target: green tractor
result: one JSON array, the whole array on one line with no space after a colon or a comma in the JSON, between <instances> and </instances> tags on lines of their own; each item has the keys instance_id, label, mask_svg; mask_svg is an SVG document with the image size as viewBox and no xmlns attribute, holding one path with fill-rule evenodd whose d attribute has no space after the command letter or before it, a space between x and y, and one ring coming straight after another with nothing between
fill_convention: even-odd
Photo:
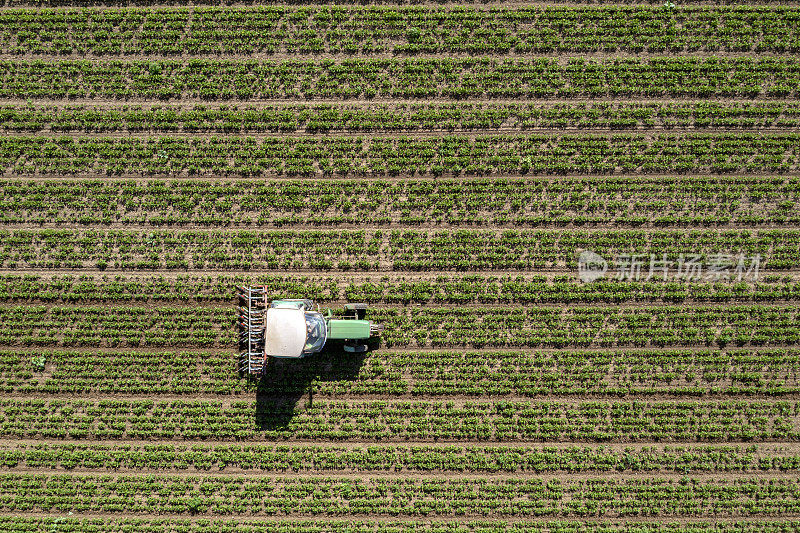
<instances>
[{"instance_id":1,"label":"green tractor","mask_svg":"<svg viewBox=\"0 0 800 533\"><path fill-rule=\"evenodd\" d=\"M368 341L378 336L383 329L382 325L364 319L367 308L366 304L356 303L345 304L345 315L334 317L330 309L323 311L309 299L281 299L268 302L266 287L239 287L239 317L240 371L257 376L266 366L268 357L288 359L302 358L320 352L329 340L340 340L344 342L344 350L348 352L363 352L368 350Z\"/></svg>"}]
</instances>

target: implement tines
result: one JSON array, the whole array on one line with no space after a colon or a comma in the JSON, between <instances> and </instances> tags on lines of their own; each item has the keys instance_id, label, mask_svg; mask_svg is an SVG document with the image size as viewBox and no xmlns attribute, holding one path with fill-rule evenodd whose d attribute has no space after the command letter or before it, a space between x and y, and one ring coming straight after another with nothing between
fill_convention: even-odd
<instances>
[{"instance_id":1,"label":"implement tines","mask_svg":"<svg viewBox=\"0 0 800 533\"><path fill-rule=\"evenodd\" d=\"M245 287L239 286L238 318L239 336L239 348L240 352L239 363L239 373L256 376L260 374L263 368L264 354L265 325L264 320L266 309L266 287Z\"/></svg>"}]
</instances>

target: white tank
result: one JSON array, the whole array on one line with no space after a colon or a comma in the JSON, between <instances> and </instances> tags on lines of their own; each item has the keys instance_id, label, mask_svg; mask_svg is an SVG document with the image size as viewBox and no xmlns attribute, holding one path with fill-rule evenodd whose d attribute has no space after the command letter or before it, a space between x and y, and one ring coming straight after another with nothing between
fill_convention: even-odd
<instances>
[{"instance_id":1,"label":"white tank","mask_svg":"<svg viewBox=\"0 0 800 533\"><path fill-rule=\"evenodd\" d=\"M302 356L306 340L306 325L305 314L303 310L294 308L269 308L266 314L265 341L265 355L275 357L298 358Z\"/></svg>"}]
</instances>

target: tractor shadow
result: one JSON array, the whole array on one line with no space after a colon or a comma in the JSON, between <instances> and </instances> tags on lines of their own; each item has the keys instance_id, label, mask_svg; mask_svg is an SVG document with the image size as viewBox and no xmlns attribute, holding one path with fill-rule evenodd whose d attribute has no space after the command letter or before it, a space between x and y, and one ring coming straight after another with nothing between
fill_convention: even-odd
<instances>
[{"instance_id":1,"label":"tractor shadow","mask_svg":"<svg viewBox=\"0 0 800 533\"><path fill-rule=\"evenodd\" d=\"M315 400L312 389L314 383L321 383L341 381L355 381L369 353L349 353L344 351L342 343L331 342L321 352L302 359L282 359L268 358L268 364L256 386L255 424L257 429L263 431L284 429L288 425L299 409L311 408Z\"/></svg>"}]
</instances>

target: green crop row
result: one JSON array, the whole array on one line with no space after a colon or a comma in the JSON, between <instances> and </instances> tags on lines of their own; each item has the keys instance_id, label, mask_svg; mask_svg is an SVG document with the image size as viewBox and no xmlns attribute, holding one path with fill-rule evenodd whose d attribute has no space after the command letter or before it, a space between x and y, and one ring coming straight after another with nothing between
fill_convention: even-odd
<instances>
[{"instance_id":1,"label":"green crop row","mask_svg":"<svg viewBox=\"0 0 800 533\"><path fill-rule=\"evenodd\" d=\"M690 302L764 302L778 300L800 300L800 285L793 282L775 283L688 283L652 281L631 282L614 280L600 280L587 284L580 283L570 275L558 276L551 282L546 282L540 275L527 279L517 276L500 278L476 275L465 275L461 277L440 276L424 280L399 280L386 279L358 282L351 279L349 285L340 287L345 300L393 304L423 303L498 304L521 303L576 303L637 301ZM272 282L267 278L264 283L272 289ZM263 284L251 277L250 284ZM278 284L274 286L280 293L282 285ZM0 298L4 295L0 287Z\"/></svg>"},{"instance_id":2,"label":"green crop row","mask_svg":"<svg viewBox=\"0 0 800 533\"><path fill-rule=\"evenodd\" d=\"M172 307L168 308L118 307L62 307L21 306L0 308L0 344L10 345L57 346L204 346L221 345L235 347L234 325L234 307L225 308Z\"/></svg>"},{"instance_id":3,"label":"green crop row","mask_svg":"<svg viewBox=\"0 0 800 533\"><path fill-rule=\"evenodd\" d=\"M60 303L113 302L220 302L233 303L238 286L268 286L269 299L290 298L308 298L323 304L345 300L369 303L408 304L479 304L663 302L760 302L800 300L800 285L789 276L766 275L756 283L746 281L690 282L662 281L658 278L648 281L597 280L591 283L580 283L573 274L558 275L549 281L542 275L526 276L444 275L428 278L413 277L369 279L353 274L347 276L293 275L219 275L209 276L178 274L174 277L131 275L98 276L86 275L1 274L0 279L0 300L12 302L56 302Z\"/></svg>"},{"instance_id":4,"label":"green crop row","mask_svg":"<svg viewBox=\"0 0 800 533\"><path fill-rule=\"evenodd\" d=\"M98 98L122 100L127 98L233 100L332 98L460 98L623 97L797 97L800 80L800 62L796 59L735 57L665 57L650 58L568 59L539 58L535 59L474 58L305 60L266 61L201 59L173 60L124 60L102 61L72 60L0 60L0 98Z\"/></svg>"},{"instance_id":5,"label":"green crop row","mask_svg":"<svg viewBox=\"0 0 800 533\"><path fill-rule=\"evenodd\" d=\"M307 298L324 303L341 299L344 281L336 278L325 279L311 275L305 276L265 275L258 276L238 275L220 275L208 276L178 274L174 277L117 275L112 277L105 275L96 279L87 275L62 275L44 276L36 274L0 274L0 299L13 301L28 300L44 302L174 302L178 301L195 302L224 302L234 304L238 286L270 284L270 298ZM787 297L793 290L793 284L769 285L762 286L765 293L774 290L782 293L788 289ZM678 292L686 289L682 285L675 288ZM734 290L745 292L742 287ZM373 297L372 302L382 301Z\"/></svg>"},{"instance_id":6,"label":"green crop row","mask_svg":"<svg viewBox=\"0 0 800 533\"><path fill-rule=\"evenodd\" d=\"M309 473L361 472L368 473L584 473L612 472L623 473L771 473L800 471L800 455L763 446L653 446L618 449L602 446L518 446L457 444L443 445L372 445L329 446L286 444L105 444L60 443L56 444L24 444L0 449L0 466L7 469L24 468L40 470L90 470L97 472L124 470L157 470L166 472L243 470L248 472Z\"/></svg>"},{"instance_id":7,"label":"green crop row","mask_svg":"<svg viewBox=\"0 0 800 533\"><path fill-rule=\"evenodd\" d=\"M607 276L623 279L673 279L678 274L690 280L754 280L765 269L784 270L798 267L799 229L724 230L534 230L391 230L258 230L250 231L158 230L88 230L37 229L33 230L0 230L0 266L7 269L192 270L246 270L441 271L577 269L579 252L591 249L609 262ZM701 270L688 270L692 260ZM637 256L625 260L625 254Z\"/></svg>"},{"instance_id":8,"label":"green crop row","mask_svg":"<svg viewBox=\"0 0 800 533\"><path fill-rule=\"evenodd\" d=\"M800 315L798 306L767 305L695 306L660 305L649 307L501 307L369 309L367 318L383 323L386 328L380 337L387 346L562 347L688 346L731 345L767 346L800 344ZM160 307L154 309L141 307L27 306L0 307L0 344L8 346L219 346L234 347L234 308Z\"/></svg>"},{"instance_id":9,"label":"green crop row","mask_svg":"<svg viewBox=\"0 0 800 533\"><path fill-rule=\"evenodd\" d=\"M351 533L355 531L367 533L769 533L794 531L800 527L800 522L794 520L768 519L734 521L720 520L705 521L699 520L670 522L666 517L658 521L645 521L627 520L623 522L575 520L562 519L557 521L537 520L530 521L515 519L508 521L502 519L486 520L432 520L416 521L405 519L393 520L362 518L337 519L325 518L318 520L296 518L290 519L269 519L173 518L105 518L0 516L0 528L16 533L38 533L42 531L53 533L188 533L319 533L323 530L332 533Z\"/></svg>"},{"instance_id":10,"label":"green crop row","mask_svg":"<svg viewBox=\"0 0 800 533\"><path fill-rule=\"evenodd\" d=\"M572 308L530 308L404 309L376 309L368 312L372 319L384 322L387 328L382 337L387 344L445 346L468 344L474 346L657 346L727 344L754 345L797 344L800 340L800 318L795 307L749 305L745 306L710 307L663 306L646 308L620 308L594 307Z\"/></svg>"},{"instance_id":11,"label":"green crop row","mask_svg":"<svg viewBox=\"0 0 800 533\"><path fill-rule=\"evenodd\" d=\"M800 154L796 149L800 134L693 134L662 134L651 136L627 134L609 135L517 135L466 137L456 136L423 139L406 137L386 138L339 137L335 138L271 137L259 140L249 137L136 138L0 137L0 167L6 175L63 175L154 176L303 176L466 175L470 176L566 174L665 173L791 172L800 169Z\"/></svg>"},{"instance_id":12,"label":"green crop row","mask_svg":"<svg viewBox=\"0 0 800 533\"><path fill-rule=\"evenodd\" d=\"M583 346L658 346L728 344L772 345L800 343L800 317L797 306L782 307L750 305L746 306L714 306L706 307L664 306L640 308L613 307L511 308L429 308L375 309L368 312L369 317L387 325L381 337L387 345L416 345L437 347L458 345L485 346L547 346L552 347Z\"/></svg>"},{"instance_id":13,"label":"green crop row","mask_svg":"<svg viewBox=\"0 0 800 533\"><path fill-rule=\"evenodd\" d=\"M296 406L294 401L271 400L87 400L0 399L0 435L4 438L96 440L103 439L148 440L271 441L278 440L376 442L383 441L630 442L718 442L797 441L800 437L800 403L796 401L703 401L472 401L314 400L312 406L301 400Z\"/></svg>"},{"instance_id":14,"label":"green crop row","mask_svg":"<svg viewBox=\"0 0 800 533\"><path fill-rule=\"evenodd\" d=\"M0 474L0 510L11 512L143 513L218 516L334 516L357 515L435 517L439 516L604 517L652 516L771 516L797 513L800 508L800 481L793 479L768 479L753 477L741 479L615 479L546 480L531 478L452 478L448 479L367 477L352 478L296 477L266 477L138 475Z\"/></svg>"},{"instance_id":15,"label":"green crop row","mask_svg":"<svg viewBox=\"0 0 800 533\"><path fill-rule=\"evenodd\" d=\"M107 225L231 227L264 227L376 225L411 227L424 225L443 226L583 227L600 226L670 227L800 225L800 178L790 177L602 177L461 179L419 180L273 180L265 183L247 179L226 181L166 180L135 180L0 181L0 222L6 225Z\"/></svg>"},{"instance_id":16,"label":"green crop row","mask_svg":"<svg viewBox=\"0 0 800 533\"><path fill-rule=\"evenodd\" d=\"M487 10L470 8L324 7L297 9L273 6L237 8L195 8L43 10L5 10L0 17L0 53L9 54L100 55L203 55L273 53L381 54L460 53L471 54L625 52L683 52L708 51L796 53L800 50L800 14L796 7L756 7L738 6L734 8L594 7L589 6L501 8Z\"/></svg>"},{"instance_id":17,"label":"green crop row","mask_svg":"<svg viewBox=\"0 0 800 533\"><path fill-rule=\"evenodd\" d=\"M442 104L375 104L368 107L349 105L237 105L205 106L158 105L154 106L128 105L109 107L80 105L38 106L0 105L0 129L10 132L22 131L79 132L171 132L194 133L303 132L307 133L391 131L417 131L526 130L540 128L606 128L616 130L662 128L742 128L797 128L800 123L800 106L795 102L762 101L742 103L709 102L681 103L646 103L603 102L574 104L524 104L464 103Z\"/></svg>"},{"instance_id":18,"label":"green crop row","mask_svg":"<svg viewBox=\"0 0 800 533\"><path fill-rule=\"evenodd\" d=\"M179 0L2 0L0 6L9 7L29 6L41 8L67 6L82 8L89 6L124 7L136 6L150 8L158 8L167 6L186 7L186 3ZM273 0L264 1L245 0L236 2L237 5L258 7L266 5L284 6L295 6L307 10L323 5L329 5L333 8L342 4L337 0L291 0L278 2ZM661 0L596 0L595 4L610 4L614 6L631 4L638 7L646 5L662 6ZM734 8L742 8L742 4L734 0L701 0L692 4L707 4L716 8L729 5ZM199 0L191 4L197 6L218 6L231 7L231 2L223 0ZM767 6L792 3L785 0L752 0L749 5L762 5ZM405 6L418 7L419 0L394 0L386 5L400 7ZM460 4L490 5L504 2L496 0L463 0ZM373 0L358 0L350 4L357 6L383 6L384 2ZM432 0L429 4L450 4L449 0ZM566 0L557 0L551 4L572 4L573 2Z\"/></svg>"},{"instance_id":19,"label":"green crop row","mask_svg":"<svg viewBox=\"0 0 800 533\"><path fill-rule=\"evenodd\" d=\"M508 351L448 351L372 352L366 359L350 356L335 347L314 357L282 364L271 361L259 382L238 376L233 352L99 352L52 350L38 350L34 352L0 351L0 392L29 395L55 394L248 395L255 393L266 398L299 397L309 391L320 397L356 396L407 397L550 397L554 396L643 397L797 397L800 393L800 350L788 348L756 350L751 349L707 350L589 351L526 352Z\"/></svg>"}]
</instances>

